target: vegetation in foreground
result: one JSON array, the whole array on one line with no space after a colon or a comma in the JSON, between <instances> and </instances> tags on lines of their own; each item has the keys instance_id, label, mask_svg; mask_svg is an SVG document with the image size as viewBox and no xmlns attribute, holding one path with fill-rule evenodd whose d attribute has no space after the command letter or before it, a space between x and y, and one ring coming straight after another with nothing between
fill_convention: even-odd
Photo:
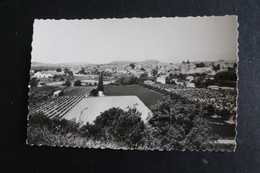
<instances>
[{"instance_id":1,"label":"vegetation in foreground","mask_svg":"<svg viewBox=\"0 0 260 173\"><path fill-rule=\"evenodd\" d=\"M147 123L144 123L141 118L141 114L134 108L128 108L126 111L119 108L112 108L100 114L92 124L83 125L73 121L53 119L49 119L43 114L34 115L29 117L28 136L28 143L31 144L55 146L53 145L64 146L91 147L98 148L102 147L111 148L154 149L164 149L169 150L173 149L182 150L188 149L193 150L214 149L212 142L217 139L217 136L213 135L212 130L207 121L204 117L206 113L201 107L201 105L190 102L175 95L171 95L155 106L153 110L152 109L153 115L149 118ZM227 147L232 150L234 146ZM182 107L184 103L186 107ZM221 149L221 146L216 149Z\"/></svg>"}]
</instances>

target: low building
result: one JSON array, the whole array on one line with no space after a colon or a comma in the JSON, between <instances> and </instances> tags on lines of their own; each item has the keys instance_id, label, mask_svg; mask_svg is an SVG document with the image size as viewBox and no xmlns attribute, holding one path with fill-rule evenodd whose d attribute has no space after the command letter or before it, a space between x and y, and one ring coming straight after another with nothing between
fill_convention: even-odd
<instances>
[{"instance_id":1,"label":"low building","mask_svg":"<svg viewBox=\"0 0 260 173\"><path fill-rule=\"evenodd\" d=\"M190 82L194 80L194 77L192 76L188 76L187 75L186 80Z\"/></svg>"},{"instance_id":2,"label":"low building","mask_svg":"<svg viewBox=\"0 0 260 173\"><path fill-rule=\"evenodd\" d=\"M58 90L53 93L53 97L59 97L62 92L62 90Z\"/></svg>"},{"instance_id":3,"label":"low building","mask_svg":"<svg viewBox=\"0 0 260 173\"><path fill-rule=\"evenodd\" d=\"M34 74L33 77L40 78L49 78L53 77L53 75L48 73L46 73L38 72Z\"/></svg>"},{"instance_id":4,"label":"low building","mask_svg":"<svg viewBox=\"0 0 260 173\"><path fill-rule=\"evenodd\" d=\"M166 83L166 77L164 76L161 76L157 77L156 81L161 83L164 84Z\"/></svg>"},{"instance_id":5,"label":"low building","mask_svg":"<svg viewBox=\"0 0 260 173\"><path fill-rule=\"evenodd\" d=\"M211 85L206 88L211 89L218 90L219 88L219 86L215 85Z\"/></svg>"},{"instance_id":6,"label":"low building","mask_svg":"<svg viewBox=\"0 0 260 173\"><path fill-rule=\"evenodd\" d=\"M146 80L145 82L144 80L144 84L149 85L154 85L152 84L156 83L150 80Z\"/></svg>"},{"instance_id":7,"label":"low building","mask_svg":"<svg viewBox=\"0 0 260 173\"><path fill-rule=\"evenodd\" d=\"M193 83L188 83L186 86L186 87L191 88L195 88L195 84Z\"/></svg>"}]
</instances>

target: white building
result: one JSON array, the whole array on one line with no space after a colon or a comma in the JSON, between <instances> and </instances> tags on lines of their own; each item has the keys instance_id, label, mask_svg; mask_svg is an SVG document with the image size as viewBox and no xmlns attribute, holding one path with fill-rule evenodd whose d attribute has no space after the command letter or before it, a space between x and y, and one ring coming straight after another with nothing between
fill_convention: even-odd
<instances>
[{"instance_id":1,"label":"white building","mask_svg":"<svg viewBox=\"0 0 260 173\"><path fill-rule=\"evenodd\" d=\"M194 77L192 76L188 76L187 75L186 80L190 82L194 80Z\"/></svg>"},{"instance_id":2,"label":"white building","mask_svg":"<svg viewBox=\"0 0 260 173\"><path fill-rule=\"evenodd\" d=\"M144 80L144 84L149 85L154 85L152 84L156 83L150 80L146 80L145 82Z\"/></svg>"},{"instance_id":3,"label":"white building","mask_svg":"<svg viewBox=\"0 0 260 173\"><path fill-rule=\"evenodd\" d=\"M46 73L38 72L34 74L34 77L39 78L48 78L53 77L53 75L48 73Z\"/></svg>"},{"instance_id":4,"label":"white building","mask_svg":"<svg viewBox=\"0 0 260 173\"><path fill-rule=\"evenodd\" d=\"M164 84L166 83L166 77L164 76L161 76L157 77L156 81L161 83Z\"/></svg>"},{"instance_id":5,"label":"white building","mask_svg":"<svg viewBox=\"0 0 260 173\"><path fill-rule=\"evenodd\" d=\"M53 97L58 97L59 95L62 91L60 90L58 90L53 93Z\"/></svg>"},{"instance_id":6,"label":"white building","mask_svg":"<svg viewBox=\"0 0 260 173\"><path fill-rule=\"evenodd\" d=\"M188 83L186 86L186 87L191 88L195 88L195 84L193 83Z\"/></svg>"}]
</instances>

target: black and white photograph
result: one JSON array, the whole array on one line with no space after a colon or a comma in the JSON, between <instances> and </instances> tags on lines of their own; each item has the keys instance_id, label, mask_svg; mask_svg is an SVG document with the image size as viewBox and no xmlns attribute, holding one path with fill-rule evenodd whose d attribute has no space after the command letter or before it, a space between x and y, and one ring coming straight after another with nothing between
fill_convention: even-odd
<instances>
[{"instance_id":1,"label":"black and white photograph","mask_svg":"<svg viewBox=\"0 0 260 173\"><path fill-rule=\"evenodd\" d=\"M98 148L141 150L218 151L234 152L236 147L237 101L238 92L237 87L238 45L237 16L204 16L202 17L140 18L67 20L35 19L33 27L30 77L29 88L27 140L27 145L38 145L62 147Z\"/></svg>"}]
</instances>

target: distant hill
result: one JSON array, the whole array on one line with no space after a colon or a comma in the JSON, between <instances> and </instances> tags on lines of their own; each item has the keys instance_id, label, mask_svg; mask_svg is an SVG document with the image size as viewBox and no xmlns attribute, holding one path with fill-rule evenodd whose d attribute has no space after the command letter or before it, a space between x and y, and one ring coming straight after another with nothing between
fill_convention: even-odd
<instances>
[{"instance_id":1,"label":"distant hill","mask_svg":"<svg viewBox=\"0 0 260 173\"><path fill-rule=\"evenodd\" d=\"M90 65L89 63L83 62L76 62L60 63L44 63L36 62L32 62L31 65L31 67L68 67L77 66L81 66Z\"/></svg>"},{"instance_id":2,"label":"distant hill","mask_svg":"<svg viewBox=\"0 0 260 173\"><path fill-rule=\"evenodd\" d=\"M133 61L113 61L107 64L116 64L121 65L119 64L124 64L137 63Z\"/></svg>"}]
</instances>

